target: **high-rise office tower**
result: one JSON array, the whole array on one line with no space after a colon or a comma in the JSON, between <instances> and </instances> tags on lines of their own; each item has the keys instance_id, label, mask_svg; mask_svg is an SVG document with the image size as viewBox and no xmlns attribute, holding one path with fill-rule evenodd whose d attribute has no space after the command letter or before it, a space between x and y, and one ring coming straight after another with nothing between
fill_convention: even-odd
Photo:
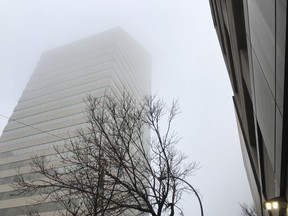
<instances>
[{"instance_id":1,"label":"high-rise office tower","mask_svg":"<svg viewBox=\"0 0 288 216\"><path fill-rule=\"evenodd\" d=\"M136 99L140 99L145 95L150 94L150 83L151 67L150 54L119 27L112 30L45 52L40 59L38 64L14 110L10 119L3 132L0 142L0 216L14 216L24 214L27 209L25 205L28 204L26 197L11 196L12 189L9 184L13 182L16 168L21 167L21 172L29 174L29 162L32 155L49 155L53 158L54 151L53 146L63 143L68 134L85 123L84 113L85 105L83 99L89 94L97 97L109 92L119 96L123 90L130 92ZM49 211L53 211L53 204L46 203L39 208L39 212L47 212L42 215L50 215Z\"/></svg>"},{"instance_id":2,"label":"high-rise office tower","mask_svg":"<svg viewBox=\"0 0 288 216\"><path fill-rule=\"evenodd\" d=\"M237 118L243 158L253 198L258 216L267 215L274 215L281 216L288 215L287 207L288 189L288 168L287 164L288 146L287 128L288 124L288 80L287 71L288 67L287 60L287 1L283 0L210 0L211 10L215 28L218 36L224 58L228 71L234 94L233 99Z\"/></svg>"}]
</instances>

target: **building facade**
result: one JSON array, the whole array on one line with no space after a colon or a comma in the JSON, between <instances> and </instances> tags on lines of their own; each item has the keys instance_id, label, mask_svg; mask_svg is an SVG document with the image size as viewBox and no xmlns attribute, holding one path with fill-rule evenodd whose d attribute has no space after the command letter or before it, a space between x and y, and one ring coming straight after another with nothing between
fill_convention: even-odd
<instances>
[{"instance_id":1,"label":"building facade","mask_svg":"<svg viewBox=\"0 0 288 216\"><path fill-rule=\"evenodd\" d=\"M287 15L287 1L283 0L230 0L210 0L210 5L214 24L218 37L232 86L234 94L233 98L241 143L243 159L253 198L258 215L287 215L285 203L288 194L287 169L287 151L288 101L287 86L288 88L287 65L286 61L287 55L287 47L286 43L287 37L286 31ZM275 209L264 205L271 200L277 201L282 200L283 207L275 205Z\"/></svg>"},{"instance_id":2,"label":"building facade","mask_svg":"<svg viewBox=\"0 0 288 216\"><path fill-rule=\"evenodd\" d=\"M96 97L111 93L117 96L121 95L124 90L130 92L136 98L140 100L144 95L150 94L151 82L151 58L147 51L125 32L120 27L112 30L45 52L42 56L7 124L0 139L0 216L24 215L27 210L26 205L30 204L25 197L13 196L12 189L9 185L13 182L17 167L21 168L21 172L30 175L29 163L32 155L47 155L52 160L55 153L53 146L64 143L68 136L68 132L73 134L74 130L84 125L86 120L84 115L85 107L83 100L89 94ZM53 215L54 203L45 203L39 209L40 215Z\"/></svg>"}]
</instances>

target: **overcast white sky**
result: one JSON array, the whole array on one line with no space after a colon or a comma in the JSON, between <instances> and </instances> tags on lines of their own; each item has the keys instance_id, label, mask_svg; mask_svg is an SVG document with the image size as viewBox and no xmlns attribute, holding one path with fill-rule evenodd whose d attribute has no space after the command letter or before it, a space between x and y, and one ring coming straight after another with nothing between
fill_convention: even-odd
<instances>
[{"instance_id":1,"label":"overcast white sky","mask_svg":"<svg viewBox=\"0 0 288 216\"><path fill-rule=\"evenodd\" d=\"M175 98L179 98L182 112L176 120L175 127L182 139L179 148L188 155L191 160L195 160L201 162L201 169L188 181L199 190L202 196L205 216L236 216L240 214L239 203L251 203L251 196L243 165L232 99L232 91L212 21L208 0L81 0L0 0L0 115L10 116L25 86L37 63L42 52L79 39L96 34L114 27L120 26L150 51L153 59L153 91L163 98L168 102ZM183 209L185 216L194 215L200 215L199 205L196 198L192 195L186 195L183 202ZM0 117L0 132L7 122L4 118Z\"/></svg>"}]
</instances>

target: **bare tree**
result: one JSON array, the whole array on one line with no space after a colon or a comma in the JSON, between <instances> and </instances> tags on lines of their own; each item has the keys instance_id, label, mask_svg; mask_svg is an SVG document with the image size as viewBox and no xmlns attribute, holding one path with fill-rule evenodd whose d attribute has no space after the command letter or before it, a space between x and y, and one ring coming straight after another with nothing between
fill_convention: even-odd
<instances>
[{"instance_id":1,"label":"bare tree","mask_svg":"<svg viewBox=\"0 0 288 216\"><path fill-rule=\"evenodd\" d=\"M256 210L254 205L249 205L245 203L241 204L239 204L241 208L241 216L257 216Z\"/></svg>"},{"instance_id":2,"label":"bare tree","mask_svg":"<svg viewBox=\"0 0 288 216\"><path fill-rule=\"evenodd\" d=\"M174 101L169 109L161 100L154 97L147 97L139 104L130 94L124 93L120 99L107 95L101 98L87 97L86 101L87 107L87 127L77 130L78 136L73 138L62 147L55 147L58 158L57 162L48 160L47 157L34 157L31 164L32 172L38 174L38 178L26 177L19 170L14 186L18 194L40 194L40 202L55 201L65 210L59 211L63 215L128 215L142 215L149 214L153 216L167 215L171 216L175 215L175 210L183 192L192 192L180 179L185 179L198 168L197 163L185 163L186 157L174 147L180 140L171 128L174 119L178 112L178 103Z\"/></svg>"}]
</instances>

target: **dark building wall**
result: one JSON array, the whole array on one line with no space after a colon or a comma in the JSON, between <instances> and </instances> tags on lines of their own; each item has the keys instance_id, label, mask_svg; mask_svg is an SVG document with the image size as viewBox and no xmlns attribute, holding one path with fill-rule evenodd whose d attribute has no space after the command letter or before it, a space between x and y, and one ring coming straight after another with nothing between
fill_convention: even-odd
<instances>
[{"instance_id":1,"label":"dark building wall","mask_svg":"<svg viewBox=\"0 0 288 216\"><path fill-rule=\"evenodd\" d=\"M237 116L238 125L244 163L252 192L253 198L259 215L266 215L267 211L263 210L263 202L268 199L279 196L283 196L287 198L287 146L286 130L287 103L285 99L287 88L285 80L286 61L286 34L287 2L283 0L228 0L210 0L211 10L214 24L219 40L233 89L234 93L233 99Z\"/></svg>"}]
</instances>

